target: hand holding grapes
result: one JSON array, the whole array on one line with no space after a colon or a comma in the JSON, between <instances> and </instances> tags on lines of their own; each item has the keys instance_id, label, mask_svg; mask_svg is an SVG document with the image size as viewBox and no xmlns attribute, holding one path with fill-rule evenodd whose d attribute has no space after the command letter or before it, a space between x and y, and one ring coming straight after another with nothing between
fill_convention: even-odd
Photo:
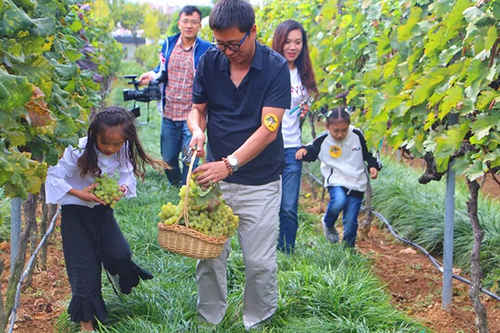
<instances>
[{"instance_id":1,"label":"hand holding grapes","mask_svg":"<svg viewBox=\"0 0 500 333\"><path fill-rule=\"evenodd\" d=\"M205 163L201 165L193 172L196 178L196 182L203 187L207 187L214 183L216 183L228 177L230 173L228 169L223 161L217 161L215 162L211 162Z\"/></svg>"},{"instance_id":2,"label":"hand holding grapes","mask_svg":"<svg viewBox=\"0 0 500 333\"><path fill-rule=\"evenodd\" d=\"M86 201L95 202L105 205L106 203L93 193L94 190L97 185L98 184L93 184L81 190L76 189L72 189L68 192L82 200Z\"/></svg>"},{"instance_id":3,"label":"hand holding grapes","mask_svg":"<svg viewBox=\"0 0 500 333\"><path fill-rule=\"evenodd\" d=\"M111 177L105 174L104 174L96 179L96 183L90 186L96 185L94 186L92 191L98 198L104 202L103 205L110 205L111 208L114 208L115 203L123 197L126 192L127 188L125 185L118 186L117 181Z\"/></svg>"},{"instance_id":4,"label":"hand holding grapes","mask_svg":"<svg viewBox=\"0 0 500 333\"><path fill-rule=\"evenodd\" d=\"M120 199L127 194L128 190L128 187L125 185L120 185L120 190L122 193L120 197Z\"/></svg>"}]
</instances>

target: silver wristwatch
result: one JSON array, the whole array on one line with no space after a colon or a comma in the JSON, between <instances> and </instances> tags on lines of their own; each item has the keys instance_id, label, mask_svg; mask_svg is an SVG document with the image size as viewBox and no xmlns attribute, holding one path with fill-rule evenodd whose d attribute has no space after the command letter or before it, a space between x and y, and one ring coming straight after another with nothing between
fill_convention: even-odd
<instances>
[{"instance_id":1,"label":"silver wristwatch","mask_svg":"<svg viewBox=\"0 0 500 333\"><path fill-rule=\"evenodd\" d=\"M228 161L233 173L237 171L239 168L239 163L237 158L233 155L228 155L227 157L227 161Z\"/></svg>"}]
</instances>

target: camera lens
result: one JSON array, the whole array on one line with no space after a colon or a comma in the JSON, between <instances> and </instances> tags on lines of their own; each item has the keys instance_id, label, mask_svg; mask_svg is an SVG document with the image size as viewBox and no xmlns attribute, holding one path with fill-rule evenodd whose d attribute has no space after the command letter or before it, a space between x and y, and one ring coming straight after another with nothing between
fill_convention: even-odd
<instances>
[{"instance_id":1,"label":"camera lens","mask_svg":"<svg viewBox=\"0 0 500 333\"><path fill-rule=\"evenodd\" d=\"M136 98L136 90L126 89L124 89L123 92L123 97L124 101L135 100Z\"/></svg>"}]
</instances>

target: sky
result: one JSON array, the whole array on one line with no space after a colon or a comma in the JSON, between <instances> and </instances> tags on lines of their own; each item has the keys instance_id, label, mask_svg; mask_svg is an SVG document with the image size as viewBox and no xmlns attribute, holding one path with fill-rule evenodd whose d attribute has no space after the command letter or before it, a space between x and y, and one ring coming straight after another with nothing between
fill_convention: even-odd
<instances>
[{"instance_id":1,"label":"sky","mask_svg":"<svg viewBox=\"0 0 500 333\"><path fill-rule=\"evenodd\" d=\"M209 6L213 4L211 0L128 0L132 2L145 3L152 3L159 4L157 3L167 4L171 6L176 6L181 7L185 5L205 6Z\"/></svg>"},{"instance_id":2,"label":"sky","mask_svg":"<svg viewBox=\"0 0 500 333\"><path fill-rule=\"evenodd\" d=\"M141 3L152 3L159 4L157 3L167 4L171 6L176 6L181 7L186 5L205 6L211 6L213 1L209 0L129 0L129 1ZM249 2L253 4L257 4L260 3L260 0L250 0Z\"/></svg>"}]
</instances>

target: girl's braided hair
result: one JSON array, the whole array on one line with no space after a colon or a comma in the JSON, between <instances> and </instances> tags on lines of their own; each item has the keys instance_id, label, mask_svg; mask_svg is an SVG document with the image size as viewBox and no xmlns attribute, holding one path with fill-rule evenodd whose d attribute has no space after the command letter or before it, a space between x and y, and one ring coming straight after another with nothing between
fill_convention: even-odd
<instances>
[{"instance_id":1,"label":"girl's braided hair","mask_svg":"<svg viewBox=\"0 0 500 333\"><path fill-rule=\"evenodd\" d=\"M81 171L82 176L89 174L93 176L100 176L102 170L98 167L97 154L97 137L103 134L106 129L118 126L122 129L127 149L127 157L130 161L133 167L134 174L142 178L144 177L146 163L152 165L153 167L162 169L169 168L165 162L156 160L146 154L138 138L133 115L124 108L116 106L111 106L95 114L92 118L88 129L87 138L87 143L82 154L77 163Z\"/></svg>"},{"instance_id":2,"label":"girl's braided hair","mask_svg":"<svg viewBox=\"0 0 500 333\"><path fill-rule=\"evenodd\" d=\"M345 122L350 125L350 117L349 113L343 108L341 107L337 107L326 112L326 119L327 125L329 125L336 122Z\"/></svg>"}]
</instances>

